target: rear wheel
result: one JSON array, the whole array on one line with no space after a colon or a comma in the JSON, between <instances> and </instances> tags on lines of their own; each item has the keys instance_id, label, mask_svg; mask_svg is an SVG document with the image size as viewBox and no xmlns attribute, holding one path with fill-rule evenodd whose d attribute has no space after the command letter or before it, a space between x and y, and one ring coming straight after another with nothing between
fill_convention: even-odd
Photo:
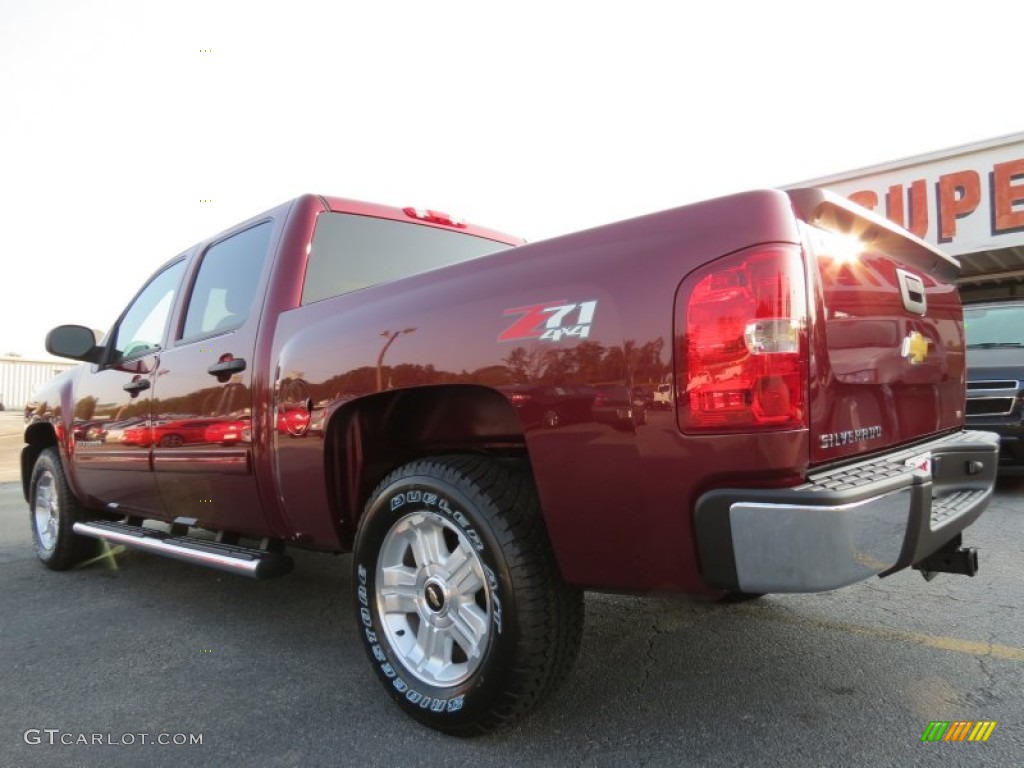
<instances>
[{"instance_id":1,"label":"rear wheel","mask_svg":"<svg viewBox=\"0 0 1024 768\"><path fill-rule=\"evenodd\" d=\"M582 633L583 594L562 582L541 517L531 476L521 469L484 457L456 456L414 462L395 471L380 484L369 501L355 544L356 611L361 635L380 681L403 709L424 724L449 733L472 734L509 722L529 711L567 675L577 655Z\"/></svg>"},{"instance_id":2,"label":"rear wheel","mask_svg":"<svg viewBox=\"0 0 1024 768\"><path fill-rule=\"evenodd\" d=\"M74 522L83 518L83 510L69 488L57 448L46 448L37 458L30 481L30 517L35 548L39 558L49 569L64 570L96 554L98 542L94 539L77 535L73 530Z\"/></svg>"}]
</instances>

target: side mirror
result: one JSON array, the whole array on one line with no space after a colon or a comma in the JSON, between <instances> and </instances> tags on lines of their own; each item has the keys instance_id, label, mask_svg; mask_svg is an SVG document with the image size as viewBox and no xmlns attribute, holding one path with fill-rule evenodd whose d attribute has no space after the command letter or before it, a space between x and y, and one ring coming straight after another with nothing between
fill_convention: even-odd
<instances>
[{"instance_id":1,"label":"side mirror","mask_svg":"<svg viewBox=\"0 0 1024 768\"><path fill-rule=\"evenodd\" d=\"M56 356L88 362L97 363L102 358L103 348L96 345L96 338L93 331L86 327L78 325L62 325L51 330L46 336L45 345L47 352Z\"/></svg>"}]
</instances>

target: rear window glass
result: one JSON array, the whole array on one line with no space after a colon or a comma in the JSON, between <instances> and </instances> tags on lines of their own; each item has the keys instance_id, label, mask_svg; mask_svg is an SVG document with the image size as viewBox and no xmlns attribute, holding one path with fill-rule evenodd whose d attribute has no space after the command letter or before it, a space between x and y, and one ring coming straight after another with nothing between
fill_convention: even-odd
<instances>
[{"instance_id":1,"label":"rear window glass","mask_svg":"<svg viewBox=\"0 0 1024 768\"><path fill-rule=\"evenodd\" d=\"M351 214L328 212L318 217L307 265L301 303L306 304L471 259L513 247L507 244L467 234L420 225Z\"/></svg>"}]
</instances>

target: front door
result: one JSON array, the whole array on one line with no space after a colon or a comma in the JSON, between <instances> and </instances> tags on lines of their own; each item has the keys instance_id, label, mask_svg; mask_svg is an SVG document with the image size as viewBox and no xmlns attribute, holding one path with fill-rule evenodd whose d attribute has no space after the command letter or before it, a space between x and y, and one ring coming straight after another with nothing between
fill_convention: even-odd
<instances>
[{"instance_id":1,"label":"front door","mask_svg":"<svg viewBox=\"0 0 1024 768\"><path fill-rule=\"evenodd\" d=\"M184 274L185 260L179 260L159 272L139 293L123 314L108 337L104 362L82 374L76 389L71 454L71 460L80 490L94 504L117 508L127 514L161 517L163 507L152 471L152 434L150 414L154 375L158 369L172 307Z\"/></svg>"}]
</instances>

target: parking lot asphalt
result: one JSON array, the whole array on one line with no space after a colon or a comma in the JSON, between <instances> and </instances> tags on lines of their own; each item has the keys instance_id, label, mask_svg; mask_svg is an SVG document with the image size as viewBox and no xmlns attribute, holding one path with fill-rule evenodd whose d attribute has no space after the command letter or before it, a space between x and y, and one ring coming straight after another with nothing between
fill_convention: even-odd
<instances>
[{"instance_id":1,"label":"parking lot asphalt","mask_svg":"<svg viewBox=\"0 0 1024 768\"><path fill-rule=\"evenodd\" d=\"M824 594L770 596L748 604L718 605L682 598L589 594L582 655L566 686L534 714L510 729L463 741L427 730L402 715L380 688L357 640L352 613L351 558L295 552L297 572L283 579L259 583L131 551L66 574L47 571L35 559L20 484L0 481L0 766L157 766L478 765L577 766L900 765L1020 766L1024 749L1024 481L1001 482L993 505L965 535L965 543L980 549L980 573L974 578L943 576L927 583L914 571ZM997 725L986 743L921 742L929 721L994 720ZM202 744L152 744L162 740L201 740Z\"/></svg>"}]
</instances>

